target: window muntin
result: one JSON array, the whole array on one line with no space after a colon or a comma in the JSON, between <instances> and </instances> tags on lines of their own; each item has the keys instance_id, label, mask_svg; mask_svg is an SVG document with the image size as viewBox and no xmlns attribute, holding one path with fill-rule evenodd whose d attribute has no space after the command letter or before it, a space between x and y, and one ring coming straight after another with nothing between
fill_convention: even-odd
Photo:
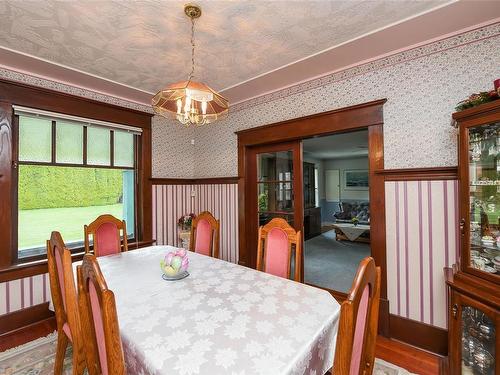
<instances>
[{"instance_id":1,"label":"window muntin","mask_svg":"<svg viewBox=\"0 0 500 375\"><path fill-rule=\"evenodd\" d=\"M83 225L89 223L101 214L108 213L127 221L128 237L135 238L136 169L136 152L135 147L137 134L124 130L93 126L76 122L18 115L19 128L18 193L18 226L17 230L18 246L17 259L27 259L45 254L45 242L50 236L51 230L59 230L69 248L80 248L83 244ZM118 167L113 159L119 163Z\"/></svg>"}]
</instances>

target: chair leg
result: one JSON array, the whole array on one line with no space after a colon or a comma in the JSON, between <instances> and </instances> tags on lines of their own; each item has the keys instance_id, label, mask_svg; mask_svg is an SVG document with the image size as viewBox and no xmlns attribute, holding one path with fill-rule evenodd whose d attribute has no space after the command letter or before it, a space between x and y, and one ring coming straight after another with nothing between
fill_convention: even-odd
<instances>
[{"instance_id":1,"label":"chair leg","mask_svg":"<svg viewBox=\"0 0 500 375\"><path fill-rule=\"evenodd\" d=\"M75 375L83 375L86 367L86 362L79 356L75 354L73 354L73 369L72 374Z\"/></svg>"},{"instance_id":2,"label":"chair leg","mask_svg":"<svg viewBox=\"0 0 500 375\"><path fill-rule=\"evenodd\" d=\"M56 351L55 361L54 368L54 375L60 375L62 374L63 366L64 361L67 347L69 341L65 333L61 330L58 333Z\"/></svg>"},{"instance_id":3,"label":"chair leg","mask_svg":"<svg viewBox=\"0 0 500 375\"><path fill-rule=\"evenodd\" d=\"M77 348L74 344L73 346L73 354L72 358L73 370L73 375L83 375L86 367L86 359L85 354L83 348Z\"/></svg>"}]
</instances>

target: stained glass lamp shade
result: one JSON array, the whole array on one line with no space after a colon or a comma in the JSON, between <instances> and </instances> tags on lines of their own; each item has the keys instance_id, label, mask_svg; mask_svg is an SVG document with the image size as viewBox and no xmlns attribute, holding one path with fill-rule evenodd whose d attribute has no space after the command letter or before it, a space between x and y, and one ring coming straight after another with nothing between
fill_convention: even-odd
<instances>
[{"instance_id":1,"label":"stained glass lamp shade","mask_svg":"<svg viewBox=\"0 0 500 375\"><path fill-rule=\"evenodd\" d=\"M186 125L194 124L201 125L213 122L227 114L229 105L228 100L203 83L192 81L184 81L169 85L157 93L152 100L152 105L154 110L157 114L177 120Z\"/></svg>"}]
</instances>

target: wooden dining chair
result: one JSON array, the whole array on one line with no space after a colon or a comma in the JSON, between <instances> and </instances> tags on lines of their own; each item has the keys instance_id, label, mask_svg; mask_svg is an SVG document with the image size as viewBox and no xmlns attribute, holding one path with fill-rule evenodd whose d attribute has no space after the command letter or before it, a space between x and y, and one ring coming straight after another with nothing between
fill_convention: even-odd
<instances>
[{"instance_id":1,"label":"wooden dining chair","mask_svg":"<svg viewBox=\"0 0 500 375\"><path fill-rule=\"evenodd\" d=\"M189 246L191 251L216 258L219 258L219 248L220 224L209 211L204 211L194 218L192 222L190 242Z\"/></svg>"},{"instance_id":2,"label":"wooden dining chair","mask_svg":"<svg viewBox=\"0 0 500 375\"><path fill-rule=\"evenodd\" d=\"M85 254L82 265L77 267L80 315L82 323L82 330L85 341L85 351L90 375L125 375L125 362L119 328L114 295L112 291L108 289L95 255Z\"/></svg>"},{"instance_id":3,"label":"wooden dining chair","mask_svg":"<svg viewBox=\"0 0 500 375\"><path fill-rule=\"evenodd\" d=\"M58 375L62 374L64 360L68 343L72 343L73 351L72 356L73 374L83 374L86 365L85 358L78 305L78 301L73 270L72 266L71 253L65 246L64 242L59 232L53 231L49 240L47 240L47 249L49 280L53 305L55 311L57 330L57 343L54 370L54 374Z\"/></svg>"},{"instance_id":4,"label":"wooden dining chair","mask_svg":"<svg viewBox=\"0 0 500 375\"><path fill-rule=\"evenodd\" d=\"M342 303L340 317L333 368L333 375L372 375L375 356L375 348L378 324L380 292L380 282L381 278L380 267L376 267L373 258L367 257L361 261L350 291L346 300Z\"/></svg>"},{"instance_id":5,"label":"wooden dining chair","mask_svg":"<svg viewBox=\"0 0 500 375\"><path fill-rule=\"evenodd\" d=\"M85 252L90 254L90 242L89 237L92 236L94 253L97 257L102 256L119 253L128 250L126 222L108 214L98 216L98 218L88 225L84 225L84 234ZM121 235L123 239L123 247L122 244Z\"/></svg>"},{"instance_id":6,"label":"wooden dining chair","mask_svg":"<svg viewBox=\"0 0 500 375\"><path fill-rule=\"evenodd\" d=\"M259 227L258 236L257 269L261 271L285 278L290 278L292 264L292 254L295 254L294 272L293 279L299 282L303 282L302 267L303 262L302 255L302 243L301 232L297 231L288 224L287 221L281 218L275 218L263 226Z\"/></svg>"}]
</instances>

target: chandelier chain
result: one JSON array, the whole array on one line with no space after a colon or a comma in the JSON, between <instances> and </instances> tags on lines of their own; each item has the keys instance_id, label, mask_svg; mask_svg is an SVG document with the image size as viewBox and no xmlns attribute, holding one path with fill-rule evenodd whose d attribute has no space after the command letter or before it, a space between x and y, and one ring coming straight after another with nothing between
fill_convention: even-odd
<instances>
[{"instance_id":1,"label":"chandelier chain","mask_svg":"<svg viewBox=\"0 0 500 375\"><path fill-rule=\"evenodd\" d=\"M195 38L194 40L195 33L194 22L195 24L194 18L191 18L191 43L192 51L191 56L192 68L188 78L189 83L190 82L194 75L195 67Z\"/></svg>"}]
</instances>

